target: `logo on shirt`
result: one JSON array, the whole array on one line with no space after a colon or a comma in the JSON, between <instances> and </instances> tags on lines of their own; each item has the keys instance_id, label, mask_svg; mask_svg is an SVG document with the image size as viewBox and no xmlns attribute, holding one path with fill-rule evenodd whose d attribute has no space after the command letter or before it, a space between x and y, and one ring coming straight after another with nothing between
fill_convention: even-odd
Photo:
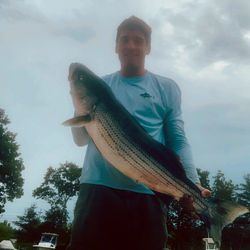
<instances>
[{"instance_id":1,"label":"logo on shirt","mask_svg":"<svg viewBox=\"0 0 250 250\"><path fill-rule=\"evenodd\" d=\"M139 95L142 96L144 98L150 98L154 97L149 94L145 92L145 93Z\"/></svg>"}]
</instances>

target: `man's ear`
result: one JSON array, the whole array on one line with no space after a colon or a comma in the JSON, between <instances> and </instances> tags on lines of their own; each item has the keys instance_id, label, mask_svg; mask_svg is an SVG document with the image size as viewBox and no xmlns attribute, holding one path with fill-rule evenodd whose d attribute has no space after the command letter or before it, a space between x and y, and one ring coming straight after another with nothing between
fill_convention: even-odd
<instances>
[{"instance_id":1,"label":"man's ear","mask_svg":"<svg viewBox=\"0 0 250 250\"><path fill-rule=\"evenodd\" d=\"M116 42L115 49L115 53L119 54L118 53L118 46Z\"/></svg>"}]
</instances>

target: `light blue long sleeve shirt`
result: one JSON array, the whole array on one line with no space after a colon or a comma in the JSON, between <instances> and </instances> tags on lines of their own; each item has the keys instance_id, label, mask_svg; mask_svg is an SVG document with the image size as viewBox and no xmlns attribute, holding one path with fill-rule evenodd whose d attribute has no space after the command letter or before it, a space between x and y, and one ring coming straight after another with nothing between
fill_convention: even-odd
<instances>
[{"instance_id":1,"label":"light blue long sleeve shirt","mask_svg":"<svg viewBox=\"0 0 250 250\"><path fill-rule=\"evenodd\" d=\"M179 88L173 80L146 71L145 75L137 77L124 77L118 72L103 77L104 81L110 86L115 96L149 134L156 140L170 148L179 156L184 167L187 177L195 183L199 183L198 175L193 163L191 149L184 131L184 123L182 119L181 104L181 93ZM85 157L80 182L85 183L97 184L119 189L149 194L154 194L149 188L142 184L136 182L120 172L105 160L95 146L92 140L89 140L88 146Z\"/></svg>"}]
</instances>

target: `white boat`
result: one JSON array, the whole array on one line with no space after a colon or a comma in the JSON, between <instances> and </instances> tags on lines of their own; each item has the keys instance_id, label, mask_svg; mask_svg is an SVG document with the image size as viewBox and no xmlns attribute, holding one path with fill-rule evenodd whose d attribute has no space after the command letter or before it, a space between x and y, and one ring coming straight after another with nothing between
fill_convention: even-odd
<instances>
[{"instance_id":1,"label":"white boat","mask_svg":"<svg viewBox=\"0 0 250 250\"><path fill-rule=\"evenodd\" d=\"M9 240L4 240L0 242L0 249L7 250L16 250L16 247L15 249L11 241Z\"/></svg>"},{"instance_id":2,"label":"white boat","mask_svg":"<svg viewBox=\"0 0 250 250\"><path fill-rule=\"evenodd\" d=\"M205 243L205 250L219 250L219 248L217 248L217 247L213 239L214 238L203 238L203 240Z\"/></svg>"},{"instance_id":3,"label":"white boat","mask_svg":"<svg viewBox=\"0 0 250 250\"><path fill-rule=\"evenodd\" d=\"M57 245L57 242L58 234L52 233L42 233L42 235L39 243L37 244L39 245L33 245L33 249L38 250L48 250L55 249Z\"/></svg>"}]
</instances>

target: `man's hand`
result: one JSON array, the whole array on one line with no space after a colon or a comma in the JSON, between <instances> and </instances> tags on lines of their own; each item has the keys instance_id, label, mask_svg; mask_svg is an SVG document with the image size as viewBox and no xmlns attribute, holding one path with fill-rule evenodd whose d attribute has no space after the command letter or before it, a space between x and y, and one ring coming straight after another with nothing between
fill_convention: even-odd
<instances>
[{"instance_id":1,"label":"man's hand","mask_svg":"<svg viewBox=\"0 0 250 250\"><path fill-rule=\"evenodd\" d=\"M205 198L206 198L210 197L212 193L209 189L202 187L200 183L196 183L197 187L200 189L202 197Z\"/></svg>"},{"instance_id":2,"label":"man's hand","mask_svg":"<svg viewBox=\"0 0 250 250\"><path fill-rule=\"evenodd\" d=\"M188 195L184 194L182 198L181 197L179 201L181 208L182 206L183 212L188 214L194 219L198 219L200 218L199 215L195 209L193 203L194 202L193 197ZM200 183L196 183L197 187L200 189L202 197L205 198L207 198L211 196L211 191L203 187L202 187Z\"/></svg>"},{"instance_id":3,"label":"man's hand","mask_svg":"<svg viewBox=\"0 0 250 250\"><path fill-rule=\"evenodd\" d=\"M179 203L182 209L182 213L186 214L193 219L200 219L200 217L197 212L193 204L194 200L192 199L194 198L188 195L184 194L183 197L180 198Z\"/></svg>"}]
</instances>

